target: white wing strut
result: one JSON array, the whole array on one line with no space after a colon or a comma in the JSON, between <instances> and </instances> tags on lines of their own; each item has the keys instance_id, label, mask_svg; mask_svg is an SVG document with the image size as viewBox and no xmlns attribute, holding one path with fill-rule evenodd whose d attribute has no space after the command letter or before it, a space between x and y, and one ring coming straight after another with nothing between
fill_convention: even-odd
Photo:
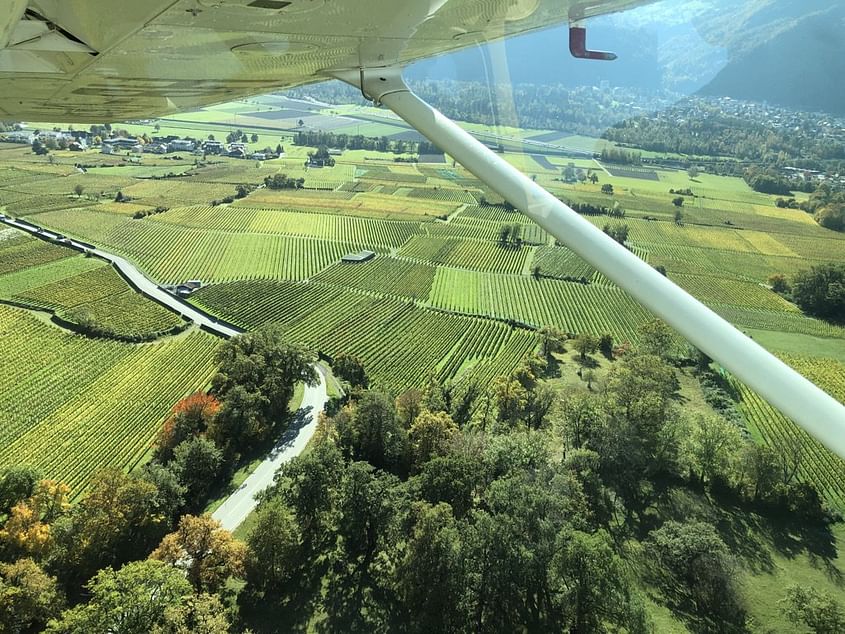
<instances>
[{"instance_id":1,"label":"white wing strut","mask_svg":"<svg viewBox=\"0 0 845 634\"><path fill-rule=\"evenodd\" d=\"M328 74L360 88L369 99L385 105L517 208L621 287L673 327L693 344L714 359L839 456L845 458L845 407L622 246L487 148L438 111L413 94L403 80L400 67L332 71Z\"/></svg>"}]
</instances>

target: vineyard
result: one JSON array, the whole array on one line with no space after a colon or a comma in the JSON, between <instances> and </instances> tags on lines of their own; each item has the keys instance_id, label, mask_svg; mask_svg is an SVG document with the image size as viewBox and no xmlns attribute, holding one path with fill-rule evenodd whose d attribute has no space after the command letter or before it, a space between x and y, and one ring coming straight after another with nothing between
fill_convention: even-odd
<instances>
[{"instance_id":1,"label":"vineyard","mask_svg":"<svg viewBox=\"0 0 845 634\"><path fill-rule=\"evenodd\" d=\"M0 260L0 275L34 266L44 264L72 256L73 252L66 249L35 238L24 237L22 233L20 238L14 238L0 242L0 252L3 256Z\"/></svg>"},{"instance_id":2,"label":"vineyard","mask_svg":"<svg viewBox=\"0 0 845 634\"><path fill-rule=\"evenodd\" d=\"M97 469L108 466L129 470L143 458L157 429L172 405L183 396L206 385L214 369L213 358L220 341L214 337L198 332L152 344L136 345L86 338L42 322L22 310L0 306L0 373L4 378L4 388L0 394L0 466L30 464L40 469L45 476L67 482L76 496L82 493L89 477Z\"/></svg>"},{"instance_id":3,"label":"vineyard","mask_svg":"<svg viewBox=\"0 0 845 634\"><path fill-rule=\"evenodd\" d=\"M103 266L103 262L99 259L78 257L67 257L37 266L22 268L14 272L0 275L0 297L8 299L27 290L59 281ZM4 250L0 249L0 258L5 256Z\"/></svg>"},{"instance_id":4,"label":"vineyard","mask_svg":"<svg viewBox=\"0 0 845 634\"><path fill-rule=\"evenodd\" d=\"M399 250L398 255L402 257L455 267L484 271L518 274L523 272L532 253L533 249L529 247L518 247L514 245L501 246L487 241L465 240L449 238L414 236Z\"/></svg>"},{"instance_id":5,"label":"vineyard","mask_svg":"<svg viewBox=\"0 0 845 634\"><path fill-rule=\"evenodd\" d=\"M435 227L444 227L452 230L462 237L499 241L503 230L507 231L507 239L513 242L519 240L524 243L536 245L549 244L550 236L542 229L538 225L519 222L509 223L504 223L481 220L474 218L465 217L460 213L451 218L449 224L433 224L426 227L429 231Z\"/></svg>"},{"instance_id":6,"label":"vineyard","mask_svg":"<svg viewBox=\"0 0 845 634\"><path fill-rule=\"evenodd\" d=\"M651 318L649 313L619 289L542 279L536 280L522 276L488 274L439 267L433 285L430 300L433 306L452 311L526 322L536 327L555 326L569 333L591 332L598 335L609 333L618 341L635 341L637 327Z\"/></svg>"},{"instance_id":7,"label":"vineyard","mask_svg":"<svg viewBox=\"0 0 845 634\"><path fill-rule=\"evenodd\" d=\"M101 261L101 266L68 278L44 285L31 288L16 294L14 298L36 306L52 310L70 308L95 302L123 292L128 290L126 284L112 268Z\"/></svg>"},{"instance_id":8,"label":"vineyard","mask_svg":"<svg viewBox=\"0 0 845 634\"><path fill-rule=\"evenodd\" d=\"M357 264L348 264L342 263L333 265L313 278L314 281L379 293L403 296L424 301L428 299L432 283L435 277L436 267L411 261L387 257L379 257L368 262Z\"/></svg>"},{"instance_id":9,"label":"vineyard","mask_svg":"<svg viewBox=\"0 0 845 634\"><path fill-rule=\"evenodd\" d=\"M122 193L132 201L153 206L179 206L197 204L208 204L213 200L218 200L228 196L234 196L235 190L232 185L183 181L176 179L170 178L166 179L151 179L137 182L122 190Z\"/></svg>"},{"instance_id":10,"label":"vineyard","mask_svg":"<svg viewBox=\"0 0 845 634\"><path fill-rule=\"evenodd\" d=\"M573 252L565 247L542 247L537 250L534 259L534 266L539 267L540 275L562 279L589 280L596 270Z\"/></svg>"},{"instance_id":11,"label":"vineyard","mask_svg":"<svg viewBox=\"0 0 845 634\"><path fill-rule=\"evenodd\" d=\"M741 407L753 436L759 440L789 454L796 445L802 447L802 462L799 472L799 477L813 483L825 499L836 509L845 511L845 462L832 454L800 428L761 399L753 392L737 381L736 385L741 396ZM845 403L845 364L831 359L790 357L785 360L793 367L841 401Z\"/></svg>"},{"instance_id":12,"label":"vineyard","mask_svg":"<svg viewBox=\"0 0 845 634\"><path fill-rule=\"evenodd\" d=\"M272 190L264 188L254 192L244 199L235 203L236 207L293 209L322 213L360 216L369 218L411 220L423 221L450 215L461 206L457 203L449 201L432 200L372 192L354 193L350 199L348 196L340 197L336 194L346 194L350 192L308 192L301 190Z\"/></svg>"},{"instance_id":13,"label":"vineyard","mask_svg":"<svg viewBox=\"0 0 845 634\"><path fill-rule=\"evenodd\" d=\"M477 201L473 194L468 191L450 188L414 188L409 191L407 195L412 197L468 204L475 205Z\"/></svg>"},{"instance_id":14,"label":"vineyard","mask_svg":"<svg viewBox=\"0 0 845 634\"><path fill-rule=\"evenodd\" d=\"M225 232L186 228L166 223L127 219L115 214L95 213L98 218L84 217L84 212L61 212L61 216L50 215L45 224L53 229L94 241L111 251L121 254L132 260L151 277L161 283L179 283L196 278L206 281L224 281L261 278L306 279L347 254L371 245L329 241L305 237L262 234ZM102 217L108 221L98 223Z\"/></svg>"},{"instance_id":15,"label":"vineyard","mask_svg":"<svg viewBox=\"0 0 845 634\"><path fill-rule=\"evenodd\" d=\"M790 276L821 261L783 256L768 256L756 253L731 253L714 249L674 245L656 249L654 245L644 244L644 248L650 251L650 263L663 265L670 273L693 274L702 274L764 283L776 271Z\"/></svg>"},{"instance_id":16,"label":"vineyard","mask_svg":"<svg viewBox=\"0 0 845 634\"><path fill-rule=\"evenodd\" d=\"M673 281L699 299L706 303L718 303L759 309L792 312L798 312L797 307L763 286L753 283L717 277L692 275L674 275Z\"/></svg>"},{"instance_id":17,"label":"vineyard","mask_svg":"<svg viewBox=\"0 0 845 634\"><path fill-rule=\"evenodd\" d=\"M482 319L441 313L401 300L342 290L324 284L256 281L226 284L200 290L192 300L205 309L241 327L254 328L268 322L280 323L289 336L314 347L330 357L342 352L354 354L362 360L373 384L383 389L398 391L413 386L423 386L430 375L445 380L464 380L471 366L473 377L489 379L512 370L536 345L536 336L533 332Z\"/></svg>"},{"instance_id":18,"label":"vineyard","mask_svg":"<svg viewBox=\"0 0 845 634\"><path fill-rule=\"evenodd\" d=\"M13 199L4 200L6 212L13 216L24 216L42 214L47 212L71 208L82 208L94 205L94 201L87 200L65 195L18 195Z\"/></svg>"},{"instance_id":19,"label":"vineyard","mask_svg":"<svg viewBox=\"0 0 845 634\"><path fill-rule=\"evenodd\" d=\"M500 206L469 206L460 213L461 217L478 219L498 223L505 223L509 224L516 223L532 224L533 222L525 215L515 210L510 210Z\"/></svg>"},{"instance_id":20,"label":"vineyard","mask_svg":"<svg viewBox=\"0 0 845 634\"><path fill-rule=\"evenodd\" d=\"M185 324L179 316L132 290L113 268L98 258L86 258L67 248L49 244L19 233L20 238L0 241L0 262L6 262L7 252L14 254L7 261L18 268L0 276L0 297L16 304L53 312L61 318L74 324L82 323L99 334L128 338L148 339L180 329ZM48 246L50 251L42 252L42 263L25 264L33 259L14 257L18 249L32 244ZM52 259L58 252L65 257Z\"/></svg>"},{"instance_id":21,"label":"vineyard","mask_svg":"<svg viewBox=\"0 0 845 634\"><path fill-rule=\"evenodd\" d=\"M278 210L206 206L172 209L165 213L153 215L143 222L164 223L190 228L242 233L267 233L335 240L390 248L399 246L418 230L418 223L398 221L374 220L325 214Z\"/></svg>"},{"instance_id":22,"label":"vineyard","mask_svg":"<svg viewBox=\"0 0 845 634\"><path fill-rule=\"evenodd\" d=\"M727 320L742 327L773 331L784 330L793 333L805 334L816 337L845 339L845 328L797 313L746 308L717 304L712 304L712 309Z\"/></svg>"},{"instance_id":23,"label":"vineyard","mask_svg":"<svg viewBox=\"0 0 845 634\"><path fill-rule=\"evenodd\" d=\"M32 221L49 228L91 242L103 242L109 237L111 233L135 221L114 213L98 212L91 209L67 209L40 213L35 218L31 218Z\"/></svg>"}]
</instances>

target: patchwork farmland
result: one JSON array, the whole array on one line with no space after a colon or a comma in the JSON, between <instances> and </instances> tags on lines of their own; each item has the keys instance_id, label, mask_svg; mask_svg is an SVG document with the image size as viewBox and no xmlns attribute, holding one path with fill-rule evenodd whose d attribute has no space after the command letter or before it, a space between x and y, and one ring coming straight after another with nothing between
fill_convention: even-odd
<instances>
[{"instance_id":1,"label":"patchwork farmland","mask_svg":"<svg viewBox=\"0 0 845 634\"><path fill-rule=\"evenodd\" d=\"M160 285L203 280L191 303L246 330L277 322L287 334L329 357L348 352L362 360L373 386L393 393L426 385L431 378L456 386L489 385L541 348L543 327L610 337L615 347L637 342L639 329L652 315L593 268L447 158L415 164L416 156L358 150L343 152L332 167L305 169L308 147L293 146L278 128L300 114L273 110L250 114L263 142L284 141L287 154L275 160L247 161L214 156L176 160L144 156L145 165L126 165L120 157L91 156L99 165L79 174L69 153L52 164L21 147L0 150L0 205L8 213L124 256ZM829 383L845 354L845 329L806 316L765 284L772 274L792 275L814 263L845 261L844 236L822 229L803 212L776 208L773 197L752 192L741 180L703 174L692 185L697 196L685 200L679 223L669 190L691 187L685 172L602 167L590 160L578 159L577 167L597 176L598 182L568 183L561 177L570 162L564 157L504 155L567 203L622 210L621 217L584 216L598 226L625 223L628 248L729 320L785 355L807 338L823 342L821 360L789 356L789 362ZM29 413L9 409L7 446L0 463L32 457L26 448L38 436L53 440L78 424L62 410L101 389L111 395L88 414L92 429L64 444L56 463L43 466L78 484L94 429L122 429L131 439L126 448L110 450L109 464L128 467L141 459L159 418L136 413L119 422L107 411L134 372L161 379L161 389L146 394L164 413L179 396L208 383L217 339L193 330L175 336L185 325L177 315L138 297L106 264L43 241L4 231L0 256L0 298L13 305L2 307L6 352L13 332L46 339L61 359L78 358L86 372L20 381L8 398L21 404L48 387L57 396ZM816 481L832 504L845 505L843 490L817 473L841 473L841 463L809 443L750 392L740 387L742 410L756 439L775 445L800 437L808 447L804 477ZM94 320L114 335L154 339L142 345L70 334L45 321L44 310L71 321ZM165 125L204 134L222 129L209 111ZM3 357L10 373L38 360L41 350L33 344ZM277 173L302 182L303 188L275 190L263 185ZM358 264L341 264L341 256L363 250L375 252L375 259ZM613 194L602 193L605 182L613 185Z\"/></svg>"}]
</instances>

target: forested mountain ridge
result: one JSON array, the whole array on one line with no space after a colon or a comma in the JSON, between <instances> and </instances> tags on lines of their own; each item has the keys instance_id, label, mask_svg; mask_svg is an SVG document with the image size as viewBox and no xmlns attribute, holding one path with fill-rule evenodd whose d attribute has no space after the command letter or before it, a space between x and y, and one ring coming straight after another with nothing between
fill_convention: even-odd
<instances>
[{"instance_id":1,"label":"forested mountain ridge","mask_svg":"<svg viewBox=\"0 0 845 634\"><path fill-rule=\"evenodd\" d=\"M845 42L840 36L845 23L845 7L829 0L797 4L780 0L767 5L751 16L737 32L745 37L736 38L730 61L701 92L708 95L722 95L757 101L768 101L797 109L826 111L839 114L845 112L845 96L841 81L845 74Z\"/></svg>"}]
</instances>

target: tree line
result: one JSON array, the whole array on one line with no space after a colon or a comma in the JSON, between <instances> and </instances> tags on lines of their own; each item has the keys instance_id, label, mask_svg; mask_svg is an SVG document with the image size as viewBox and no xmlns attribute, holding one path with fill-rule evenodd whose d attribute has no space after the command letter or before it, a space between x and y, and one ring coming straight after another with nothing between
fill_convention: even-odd
<instances>
[{"instance_id":1,"label":"tree line","mask_svg":"<svg viewBox=\"0 0 845 634\"><path fill-rule=\"evenodd\" d=\"M490 85L481 82L425 79L409 81L410 87L422 98L453 119L489 125L506 125L539 130L565 130L570 133L598 137L611 125L642 112L632 103L621 103L608 91L598 91L588 87L571 87L560 84L530 84ZM285 90L287 96L314 98L334 104L369 104L362 97L360 91L339 82L327 82ZM639 95L630 95L633 102Z\"/></svg>"},{"instance_id":2,"label":"tree line","mask_svg":"<svg viewBox=\"0 0 845 634\"><path fill-rule=\"evenodd\" d=\"M828 263L814 266L795 275L790 283L783 274L775 274L769 277L768 282L773 291L783 295L796 303L806 314L835 323L845 323L845 264Z\"/></svg>"},{"instance_id":3,"label":"tree line","mask_svg":"<svg viewBox=\"0 0 845 634\"><path fill-rule=\"evenodd\" d=\"M402 139L391 139L385 136L377 137L369 137L362 135L353 135L317 130L300 130L294 137L294 144L300 146L333 148L343 150L365 150L382 152L431 154L443 153L435 145L427 141L409 141Z\"/></svg>"},{"instance_id":4,"label":"tree line","mask_svg":"<svg viewBox=\"0 0 845 634\"><path fill-rule=\"evenodd\" d=\"M742 161L753 161L764 165L781 166L791 165L805 169L828 169L839 170L845 163L845 146L840 142L824 138L812 133L810 129L776 128L722 113L715 108L700 105L693 114L683 107L670 109L658 116L637 116L618 123L604 131L603 138L623 145L632 146L655 152L674 153L692 156L730 157Z\"/></svg>"}]
</instances>

